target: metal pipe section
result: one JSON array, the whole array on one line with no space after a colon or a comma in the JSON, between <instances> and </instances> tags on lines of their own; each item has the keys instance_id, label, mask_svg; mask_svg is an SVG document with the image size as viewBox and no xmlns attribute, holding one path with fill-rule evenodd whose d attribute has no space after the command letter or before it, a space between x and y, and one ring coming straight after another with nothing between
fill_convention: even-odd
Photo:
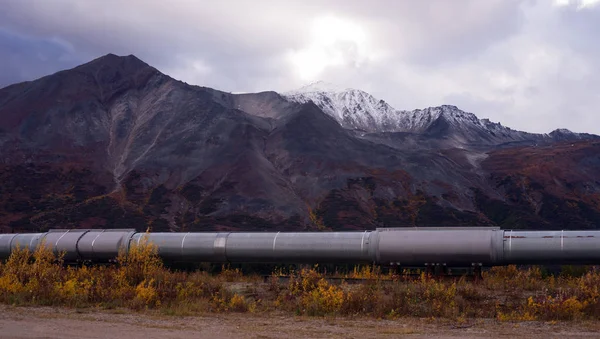
<instances>
[{"instance_id":1,"label":"metal pipe section","mask_svg":"<svg viewBox=\"0 0 600 339\"><path fill-rule=\"evenodd\" d=\"M504 231L504 258L503 262L517 264L549 264L553 263L568 264L600 264L600 231L510 231Z\"/></svg>"},{"instance_id":2,"label":"metal pipe section","mask_svg":"<svg viewBox=\"0 0 600 339\"><path fill-rule=\"evenodd\" d=\"M455 228L429 228L389 228L377 230L379 242L377 248L377 256L375 261L379 263L405 266L410 265L438 264L455 265L470 265L474 263L490 266L502 262L503 252L502 239L502 231L497 228L481 227Z\"/></svg>"},{"instance_id":3,"label":"metal pipe section","mask_svg":"<svg viewBox=\"0 0 600 339\"><path fill-rule=\"evenodd\" d=\"M514 264L600 264L600 231L527 231L501 230L496 227L427 227L423 228L381 228L374 231L350 232L203 232L177 233L138 233L131 229L79 230L54 230L44 233L16 234L0 234L0 259L7 259L16 247L36 248L42 243L57 253L64 252L66 261L107 261L115 258L123 251L127 252L132 245L139 244L147 237L147 241L157 246L159 255L165 260L178 262L255 263L373 263L385 265L420 266L431 264L444 264L448 266L468 266L475 265L492 266Z\"/></svg>"},{"instance_id":4,"label":"metal pipe section","mask_svg":"<svg viewBox=\"0 0 600 339\"><path fill-rule=\"evenodd\" d=\"M157 245L160 256L168 260L178 261L256 263L297 262L371 262L375 255L375 246L371 241L374 232L359 232L303 233L286 232L262 233L150 233L146 236L150 242ZM146 235L142 233L136 233L132 239L133 243L138 243Z\"/></svg>"},{"instance_id":5,"label":"metal pipe section","mask_svg":"<svg viewBox=\"0 0 600 339\"><path fill-rule=\"evenodd\" d=\"M42 244L56 253L64 253L64 260L70 262L82 260L95 261L105 261L113 259L117 257L121 251L128 251L130 240L135 233L135 230L110 229L104 230L82 230L74 229L72 230L51 230L45 233L1 234L0 235L0 260L8 258L13 250L17 248L28 248L33 251Z\"/></svg>"}]
</instances>

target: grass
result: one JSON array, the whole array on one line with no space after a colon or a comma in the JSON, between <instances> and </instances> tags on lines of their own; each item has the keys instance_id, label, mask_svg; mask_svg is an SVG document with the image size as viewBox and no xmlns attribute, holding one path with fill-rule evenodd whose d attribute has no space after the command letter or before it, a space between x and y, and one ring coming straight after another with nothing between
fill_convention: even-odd
<instances>
[{"instance_id":1,"label":"grass","mask_svg":"<svg viewBox=\"0 0 600 339\"><path fill-rule=\"evenodd\" d=\"M275 311L308 316L367 316L379 319L391 319L410 316L415 317L450 319L460 324L474 318L495 318L501 321L544 320L548 321L597 319L600 315L600 273L593 270L572 270L560 276L544 275L538 267L522 270L513 266L497 267L485 272L482 282L474 282L464 278L452 281L435 279L424 274L415 279L404 275L383 274L375 266L355 270L342 278L363 278L363 282L356 284L330 283L326 276L313 268L307 268L291 273L287 282L283 283L279 278L280 272L275 272L266 283L261 278L244 275L238 270L225 269L216 275L200 271L190 272L175 271L164 266L153 245L143 241L140 245L133 246L127 254L120 254L114 265L69 267L64 265L62 258L43 246L31 252L27 249L16 249L7 261L0 264L0 302L15 305L34 305L63 306L81 309L93 307L116 310L153 310L164 315L192 315L227 312L262 313Z\"/></svg>"}]
</instances>

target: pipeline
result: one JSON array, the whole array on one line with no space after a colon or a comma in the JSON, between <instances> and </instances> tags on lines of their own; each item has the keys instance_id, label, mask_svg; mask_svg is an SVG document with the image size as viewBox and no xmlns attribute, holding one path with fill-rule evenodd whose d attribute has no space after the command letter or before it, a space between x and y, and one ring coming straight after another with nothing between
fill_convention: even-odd
<instances>
[{"instance_id":1,"label":"pipeline","mask_svg":"<svg viewBox=\"0 0 600 339\"><path fill-rule=\"evenodd\" d=\"M179 262L243 263L372 263L382 265L418 266L433 264L443 264L447 266L493 266L513 264L600 264L600 231L532 231L502 230L496 227L427 227L423 228L380 228L373 231L341 232L194 232L184 233L136 232L132 229L79 230L81 229L53 230L43 233L0 234L0 260L6 260L17 246L34 249L43 242L56 253L64 253L65 262L89 261L94 262L109 261L117 257L120 251L128 251L132 244L139 244L146 235L149 241L158 247L158 255L166 261Z\"/></svg>"}]
</instances>

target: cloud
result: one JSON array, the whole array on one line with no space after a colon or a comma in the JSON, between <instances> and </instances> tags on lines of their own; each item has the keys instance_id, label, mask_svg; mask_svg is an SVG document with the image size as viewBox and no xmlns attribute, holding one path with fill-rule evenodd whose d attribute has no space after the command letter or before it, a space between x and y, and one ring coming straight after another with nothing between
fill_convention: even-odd
<instances>
[{"instance_id":1,"label":"cloud","mask_svg":"<svg viewBox=\"0 0 600 339\"><path fill-rule=\"evenodd\" d=\"M73 57L74 53L74 48L72 45L58 37L54 36L43 38L24 35L0 28L0 87L24 80L29 80L41 77L54 72L61 68L68 68L73 67L79 64L83 61Z\"/></svg>"},{"instance_id":2,"label":"cloud","mask_svg":"<svg viewBox=\"0 0 600 339\"><path fill-rule=\"evenodd\" d=\"M577 10L581 10L589 8L596 6L600 3L600 0L555 0L555 6L561 7L570 6L574 6Z\"/></svg>"},{"instance_id":3,"label":"cloud","mask_svg":"<svg viewBox=\"0 0 600 339\"><path fill-rule=\"evenodd\" d=\"M600 26L600 7L597 0L566 0L556 1L530 0L433 0L423 1L401 0L314 0L290 1L264 0L257 2L241 0L206 1L178 0L168 4L157 0L115 0L93 1L63 0L4 0L0 20L0 85L31 79L84 62L109 52L123 55L134 54L169 75L190 83L234 92L293 89L318 78L345 86L364 89L402 110L442 104L455 104L464 109L514 128L535 132L545 132L561 127L582 131L600 133L600 116L595 114L600 88L600 44L595 43Z\"/></svg>"},{"instance_id":4,"label":"cloud","mask_svg":"<svg viewBox=\"0 0 600 339\"><path fill-rule=\"evenodd\" d=\"M359 25L349 20L345 20L334 16L325 16L317 18L310 23L310 41L307 46L298 50L292 50L289 54L289 60L297 74L302 80L309 81L317 80L324 70L331 67L352 68L358 68L375 56L372 46L368 46L368 39L364 29Z\"/></svg>"}]
</instances>

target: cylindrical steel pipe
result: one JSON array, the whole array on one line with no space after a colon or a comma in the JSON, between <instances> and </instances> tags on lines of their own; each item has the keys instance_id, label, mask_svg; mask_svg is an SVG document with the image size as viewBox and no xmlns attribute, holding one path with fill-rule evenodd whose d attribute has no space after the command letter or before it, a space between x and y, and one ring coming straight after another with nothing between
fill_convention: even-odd
<instances>
[{"instance_id":1,"label":"cylindrical steel pipe","mask_svg":"<svg viewBox=\"0 0 600 339\"><path fill-rule=\"evenodd\" d=\"M449 265L460 265L476 263L491 265L502 261L503 252L502 231L496 228L481 228L477 227L463 228L400 228L378 229L379 239L376 262L385 264L410 265L421 265L429 263L443 263Z\"/></svg>"},{"instance_id":2,"label":"cylindrical steel pipe","mask_svg":"<svg viewBox=\"0 0 600 339\"><path fill-rule=\"evenodd\" d=\"M145 235L148 241L156 245L160 256L166 259L176 261L268 263L285 262L372 262L375 255L375 249L371 241L374 232L359 232L303 233L289 232L247 233L243 232L237 233L230 232L226 233L150 233L146 235L142 233L135 234L132 239L132 243L139 243Z\"/></svg>"},{"instance_id":3,"label":"cylindrical steel pipe","mask_svg":"<svg viewBox=\"0 0 600 339\"><path fill-rule=\"evenodd\" d=\"M31 249L36 248L41 240L47 233L22 233L20 234L0 234L0 259L8 258L11 252L17 248L29 248Z\"/></svg>"},{"instance_id":4,"label":"cylindrical steel pipe","mask_svg":"<svg viewBox=\"0 0 600 339\"><path fill-rule=\"evenodd\" d=\"M57 254L64 253L64 261L91 260L98 260L100 261L113 259L117 257L121 251L128 251L130 240L135 233L135 230L122 230L118 229L100 230L76 230L53 230L43 233L0 234L0 259L7 259L12 251L17 248L28 248L33 251L41 244L50 249Z\"/></svg>"},{"instance_id":5,"label":"cylindrical steel pipe","mask_svg":"<svg viewBox=\"0 0 600 339\"><path fill-rule=\"evenodd\" d=\"M504 262L515 264L542 264L551 263L574 264L596 264L600 263L600 231L504 231Z\"/></svg>"},{"instance_id":6,"label":"cylindrical steel pipe","mask_svg":"<svg viewBox=\"0 0 600 339\"><path fill-rule=\"evenodd\" d=\"M17 246L35 248L43 242L56 253L64 252L66 261L104 261L116 258L121 251L128 251L131 244L139 244L145 236L150 243L157 246L159 255L167 261L261 263L374 263L387 265L418 266L429 264L445 264L449 266L480 264L486 266L514 264L600 264L600 231L524 231L502 230L496 227L437 227L433 228L389 228L360 232L203 232L177 233L137 233L131 230L55 230L45 233L17 234L0 234L0 259L6 259Z\"/></svg>"}]
</instances>

